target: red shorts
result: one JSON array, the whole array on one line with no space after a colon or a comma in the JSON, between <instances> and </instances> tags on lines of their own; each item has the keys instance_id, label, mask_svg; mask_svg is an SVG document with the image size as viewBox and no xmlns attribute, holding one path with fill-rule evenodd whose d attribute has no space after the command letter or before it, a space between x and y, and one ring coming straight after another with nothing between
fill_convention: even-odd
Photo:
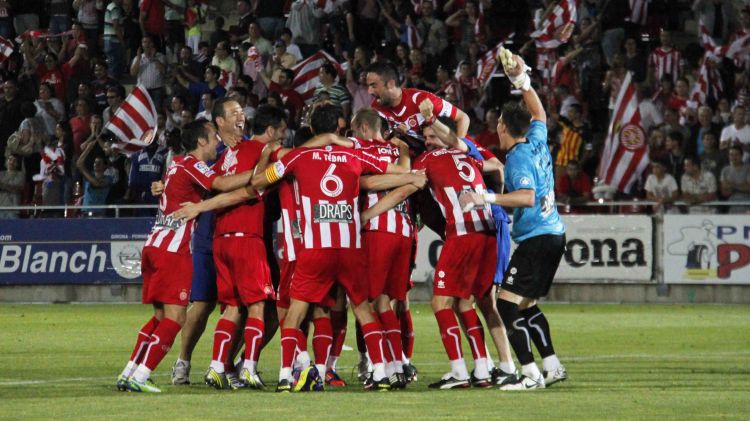
<instances>
[{"instance_id":1,"label":"red shorts","mask_svg":"<svg viewBox=\"0 0 750 421\"><path fill-rule=\"evenodd\" d=\"M143 280L142 297L142 304L149 304L158 303L188 306L192 282L192 273L193 269L191 253L175 253L149 246L143 247L141 266Z\"/></svg>"},{"instance_id":2,"label":"red shorts","mask_svg":"<svg viewBox=\"0 0 750 421\"><path fill-rule=\"evenodd\" d=\"M292 261L288 261L282 258L280 268L280 280L277 297L277 307L288 309L290 304L290 296L289 296L292 277L294 273L296 265L296 260Z\"/></svg>"},{"instance_id":3,"label":"red shorts","mask_svg":"<svg viewBox=\"0 0 750 421\"><path fill-rule=\"evenodd\" d=\"M435 271L433 290L434 295L458 297L468 300L472 295L476 298L483 297L489 293L492 285L496 268L497 250L497 244L496 237L490 233L472 233L448 238L443 247Z\"/></svg>"},{"instance_id":4,"label":"red shorts","mask_svg":"<svg viewBox=\"0 0 750 421\"><path fill-rule=\"evenodd\" d=\"M366 280L362 278L360 269L363 264L360 249L302 249L297 256L297 261L290 288L290 297L296 300L323 305L330 305L331 299L329 292L336 282L346 290L352 304L356 306L367 299L369 289Z\"/></svg>"},{"instance_id":5,"label":"red shorts","mask_svg":"<svg viewBox=\"0 0 750 421\"><path fill-rule=\"evenodd\" d=\"M392 299L401 301L405 300L411 270L412 254L412 239L398 234L371 231L363 233L362 238L367 263L364 267L369 285L369 299L375 299L383 293Z\"/></svg>"},{"instance_id":6,"label":"red shorts","mask_svg":"<svg viewBox=\"0 0 750 421\"><path fill-rule=\"evenodd\" d=\"M222 236L214 238L213 247L214 261L216 266L218 299L219 303L237 307L275 298L275 293L271 280L270 271L267 260L265 247L262 239L248 236Z\"/></svg>"}]
</instances>

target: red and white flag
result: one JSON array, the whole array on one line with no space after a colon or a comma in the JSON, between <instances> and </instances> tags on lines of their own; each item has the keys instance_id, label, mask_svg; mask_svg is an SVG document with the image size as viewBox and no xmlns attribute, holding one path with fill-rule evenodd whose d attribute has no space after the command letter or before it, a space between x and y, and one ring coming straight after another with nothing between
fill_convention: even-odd
<instances>
[{"instance_id":1,"label":"red and white flag","mask_svg":"<svg viewBox=\"0 0 750 421\"><path fill-rule=\"evenodd\" d=\"M14 46L12 42L0 36L0 63L1 63L10 57L14 51Z\"/></svg>"},{"instance_id":2,"label":"red and white flag","mask_svg":"<svg viewBox=\"0 0 750 421\"><path fill-rule=\"evenodd\" d=\"M295 73L292 87L302 96L306 103L309 103L313 96L316 88L320 85L319 74L319 70L325 63L331 63L337 70L339 76L343 76L344 72L343 68L334 58L324 51L321 50L299 63L291 70Z\"/></svg>"},{"instance_id":3,"label":"red and white flag","mask_svg":"<svg viewBox=\"0 0 750 421\"><path fill-rule=\"evenodd\" d=\"M537 48L554 49L568 41L563 39L559 36L565 27L569 25L574 25L577 19L577 8L578 0L561 0L553 9L551 13L543 20L539 24L534 32L530 36L535 42Z\"/></svg>"},{"instance_id":4,"label":"red and white flag","mask_svg":"<svg viewBox=\"0 0 750 421\"><path fill-rule=\"evenodd\" d=\"M716 66L717 57L710 52L706 52L699 71L699 77L691 93L687 104L688 108L696 109L701 105L705 105L707 100L712 99L718 100L723 90L723 86L720 74Z\"/></svg>"},{"instance_id":5,"label":"red and white flag","mask_svg":"<svg viewBox=\"0 0 750 421\"><path fill-rule=\"evenodd\" d=\"M104 128L112 132L118 141L112 146L118 149L123 153L129 156L133 153L140 151L154 141L157 130L157 110L146 88L139 84L133 90L127 97L115 114Z\"/></svg>"},{"instance_id":6,"label":"red and white flag","mask_svg":"<svg viewBox=\"0 0 750 421\"><path fill-rule=\"evenodd\" d=\"M502 67L498 67L497 57L501 47L514 37L515 33L510 33L505 39L500 42L493 48L484 53L477 61L477 79L479 80L480 86L484 89L487 85L492 77L498 70L502 73Z\"/></svg>"},{"instance_id":7,"label":"red and white flag","mask_svg":"<svg viewBox=\"0 0 750 421\"><path fill-rule=\"evenodd\" d=\"M404 29L406 33L407 44L410 49L419 48L422 44L422 40L416 27L412 24L406 22Z\"/></svg>"},{"instance_id":8,"label":"red and white flag","mask_svg":"<svg viewBox=\"0 0 750 421\"><path fill-rule=\"evenodd\" d=\"M218 81L218 83L228 91L230 89L237 83L237 75L233 72L229 72L225 70L221 70L221 75Z\"/></svg>"},{"instance_id":9,"label":"red and white flag","mask_svg":"<svg viewBox=\"0 0 750 421\"><path fill-rule=\"evenodd\" d=\"M647 20L648 16L648 4L650 0L629 0L630 11L630 15L627 20L631 22L642 26L646 25Z\"/></svg>"},{"instance_id":10,"label":"red and white flag","mask_svg":"<svg viewBox=\"0 0 750 421\"><path fill-rule=\"evenodd\" d=\"M622 83L615 106L615 111L611 120L597 176L607 185L615 187L618 191L629 192L633 184L640 176L649 164L649 147L647 142L646 133L642 125L635 85L632 80L632 73L628 72Z\"/></svg>"},{"instance_id":11,"label":"red and white flag","mask_svg":"<svg viewBox=\"0 0 750 421\"><path fill-rule=\"evenodd\" d=\"M732 60L745 60L750 53L750 32L738 33L738 35L733 37L727 45L721 45L717 44L710 34L702 19L699 22L699 35L701 43L705 50L719 58L725 57Z\"/></svg>"}]
</instances>

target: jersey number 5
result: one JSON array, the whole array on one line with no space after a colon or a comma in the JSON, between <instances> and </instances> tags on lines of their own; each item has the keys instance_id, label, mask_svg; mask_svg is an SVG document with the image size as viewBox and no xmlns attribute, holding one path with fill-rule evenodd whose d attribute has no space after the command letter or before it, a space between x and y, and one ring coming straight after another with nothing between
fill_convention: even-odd
<instances>
[{"instance_id":1,"label":"jersey number 5","mask_svg":"<svg viewBox=\"0 0 750 421\"><path fill-rule=\"evenodd\" d=\"M459 172L459 176L464 180L468 182L474 181L475 175L474 169L468 162L461 160L462 155L452 155L455 165Z\"/></svg>"},{"instance_id":2,"label":"jersey number 5","mask_svg":"<svg viewBox=\"0 0 750 421\"><path fill-rule=\"evenodd\" d=\"M326 195L330 197L337 197L342 193L344 185L343 180L339 177L333 174L336 168L336 164L331 164L325 173L321 180L320 184L320 188L322 192ZM329 186L334 187L330 190Z\"/></svg>"}]
</instances>

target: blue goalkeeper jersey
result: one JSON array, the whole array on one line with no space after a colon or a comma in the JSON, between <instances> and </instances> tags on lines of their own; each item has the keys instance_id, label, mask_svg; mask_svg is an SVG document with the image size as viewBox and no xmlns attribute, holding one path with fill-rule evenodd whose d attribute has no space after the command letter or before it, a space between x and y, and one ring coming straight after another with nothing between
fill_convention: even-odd
<instances>
[{"instance_id":1,"label":"blue goalkeeper jersey","mask_svg":"<svg viewBox=\"0 0 750 421\"><path fill-rule=\"evenodd\" d=\"M554 174L552 160L547 144L547 129L546 124L537 120L533 120L526 135L526 142L516 144L507 153L505 168L505 176L506 188L510 193L522 189L530 189L534 191L535 200L532 208L514 208L511 236L516 243L532 237L549 234L558 235L565 233L565 227L557 210L554 189Z\"/></svg>"}]
</instances>

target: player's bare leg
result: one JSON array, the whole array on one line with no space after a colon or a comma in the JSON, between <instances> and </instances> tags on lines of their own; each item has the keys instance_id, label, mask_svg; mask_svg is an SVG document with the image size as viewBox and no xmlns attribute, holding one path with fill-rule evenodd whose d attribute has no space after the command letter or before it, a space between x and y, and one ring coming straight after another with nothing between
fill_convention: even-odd
<instances>
[{"instance_id":1,"label":"player's bare leg","mask_svg":"<svg viewBox=\"0 0 750 421\"><path fill-rule=\"evenodd\" d=\"M155 315L159 321L156 328L150 336L150 340L140 363L133 373L128 382L128 389L132 391L145 392L161 392L149 380L152 372L163 359L170 349L186 318L186 306L175 305L171 304L154 304Z\"/></svg>"},{"instance_id":2,"label":"player's bare leg","mask_svg":"<svg viewBox=\"0 0 750 421\"><path fill-rule=\"evenodd\" d=\"M189 373L192 354L206 328L207 322L216 305L216 301L193 301L187 310L186 321L181 332L180 354L174 365L173 370L172 383L176 385L179 384L189 384ZM179 375L175 374L178 367L183 372Z\"/></svg>"},{"instance_id":3,"label":"player's bare leg","mask_svg":"<svg viewBox=\"0 0 750 421\"><path fill-rule=\"evenodd\" d=\"M515 378L516 367L512 357L510 346L505 328L495 306L495 292L496 286L493 287L492 293L477 300L477 307L480 309L487 324L487 328L498 353L499 359L499 368L500 372L493 373L493 380L496 384L500 385L507 381Z\"/></svg>"}]
</instances>

